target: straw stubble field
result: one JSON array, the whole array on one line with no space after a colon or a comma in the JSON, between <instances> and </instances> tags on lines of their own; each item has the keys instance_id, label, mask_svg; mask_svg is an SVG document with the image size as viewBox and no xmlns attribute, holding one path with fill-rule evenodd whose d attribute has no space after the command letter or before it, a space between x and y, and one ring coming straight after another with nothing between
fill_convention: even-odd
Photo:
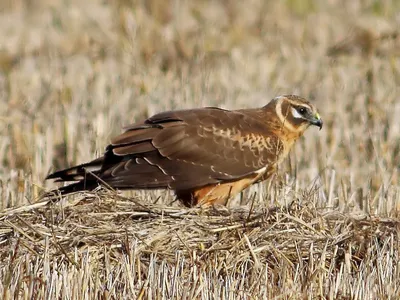
<instances>
[{"instance_id":1,"label":"straw stubble field","mask_svg":"<svg viewBox=\"0 0 400 300\"><path fill-rule=\"evenodd\" d=\"M182 0L114 1L19 1L0 2L0 98L0 160L0 293L3 299L93 299L149 298L153 299L316 298L341 299L395 299L400 297L399 240L399 215L400 105L398 101L400 78L399 1L300 1L186 1ZM173 195L164 191L116 193L104 190L72 196L52 204L39 199L39 194L55 186L42 180L50 170L86 161L100 154L109 141L126 124L164 110L206 106L237 108L262 106L276 95L294 93L310 99L318 107L325 124L321 132L311 128L297 145L274 179L247 189L227 210L186 209L175 202Z\"/></svg>"}]
</instances>

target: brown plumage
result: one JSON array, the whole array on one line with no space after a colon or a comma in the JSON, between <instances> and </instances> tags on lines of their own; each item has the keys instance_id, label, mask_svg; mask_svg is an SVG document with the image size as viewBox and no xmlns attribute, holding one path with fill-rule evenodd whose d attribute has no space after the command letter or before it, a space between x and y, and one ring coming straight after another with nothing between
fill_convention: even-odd
<instances>
[{"instance_id":1,"label":"brown plumage","mask_svg":"<svg viewBox=\"0 0 400 300\"><path fill-rule=\"evenodd\" d=\"M304 99L293 94L275 98L262 108L235 110L231 111L212 107L206 108L164 112L153 116L143 122L133 124L126 128L125 132L113 139L106 149L104 156L87 163L51 174L45 179L56 179L56 181L79 181L61 188L57 190L63 194L96 188L100 183L104 183L116 189L155 189L166 188L174 190L179 200L187 206L201 205L224 204L251 184L268 178L275 170L277 166L286 156L294 143L311 124L322 128L322 122L314 106Z\"/></svg>"}]
</instances>

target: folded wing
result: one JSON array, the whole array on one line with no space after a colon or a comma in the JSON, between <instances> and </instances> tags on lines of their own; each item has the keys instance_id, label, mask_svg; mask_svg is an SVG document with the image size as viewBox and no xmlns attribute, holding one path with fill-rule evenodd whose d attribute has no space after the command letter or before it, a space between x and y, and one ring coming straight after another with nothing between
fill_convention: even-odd
<instances>
[{"instance_id":1,"label":"folded wing","mask_svg":"<svg viewBox=\"0 0 400 300\"><path fill-rule=\"evenodd\" d=\"M263 124L251 116L251 109L248 114L244 111L230 111L214 108L166 112L156 115L141 123L137 123L127 127L125 132L113 139L111 143L107 148L104 156L91 162L51 174L47 178L55 178L59 181L80 180L73 185L73 190L83 189L83 183L86 187L96 184L100 180L115 188L122 189L170 188L176 190L186 190L217 183L237 180L253 174L264 167L273 167L282 149L282 145L278 138L269 132ZM85 171L90 169L91 173Z\"/></svg>"}]
</instances>

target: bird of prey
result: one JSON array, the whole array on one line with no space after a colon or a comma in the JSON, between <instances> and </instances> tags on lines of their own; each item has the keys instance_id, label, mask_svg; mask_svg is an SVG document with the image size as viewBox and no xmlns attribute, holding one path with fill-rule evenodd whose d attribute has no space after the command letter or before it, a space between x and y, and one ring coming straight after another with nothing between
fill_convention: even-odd
<instances>
[{"instance_id":1,"label":"bird of prey","mask_svg":"<svg viewBox=\"0 0 400 300\"><path fill-rule=\"evenodd\" d=\"M94 189L99 185L104 184L116 189L173 189L178 199L186 206L197 206L226 205L230 199L252 184L269 178L287 155L295 142L311 124L322 128L323 123L315 107L304 98L294 95L277 96L262 108L228 110L211 107L163 112L155 115L142 122L135 123L125 128L125 132L114 138L107 147L103 156L92 161L50 174L46 179L56 179L57 182L72 181L76 182L55 190L62 194Z\"/></svg>"}]
</instances>

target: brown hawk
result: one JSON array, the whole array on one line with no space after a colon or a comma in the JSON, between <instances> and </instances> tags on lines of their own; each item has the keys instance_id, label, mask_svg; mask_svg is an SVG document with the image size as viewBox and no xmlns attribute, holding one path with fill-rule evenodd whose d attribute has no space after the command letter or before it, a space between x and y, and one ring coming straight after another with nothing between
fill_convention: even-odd
<instances>
[{"instance_id":1,"label":"brown hawk","mask_svg":"<svg viewBox=\"0 0 400 300\"><path fill-rule=\"evenodd\" d=\"M228 200L252 184L270 177L278 165L288 154L294 143L311 124L322 128L323 123L314 106L303 98L293 95L278 96L261 108L233 110L227 110L211 107L163 112L155 115L142 122L136 123L127 127L125 132L114 138L107 147L104 155L90 162L59 171L49 175L46 179L54 179L58 182L71 181L79 181L57 189L62 194L92 189L103 183L115 189L169 189L174 190L178 199L187 206L201 205L206 206L216 204L226 205Z\"/></svg>"}]
</instances>

